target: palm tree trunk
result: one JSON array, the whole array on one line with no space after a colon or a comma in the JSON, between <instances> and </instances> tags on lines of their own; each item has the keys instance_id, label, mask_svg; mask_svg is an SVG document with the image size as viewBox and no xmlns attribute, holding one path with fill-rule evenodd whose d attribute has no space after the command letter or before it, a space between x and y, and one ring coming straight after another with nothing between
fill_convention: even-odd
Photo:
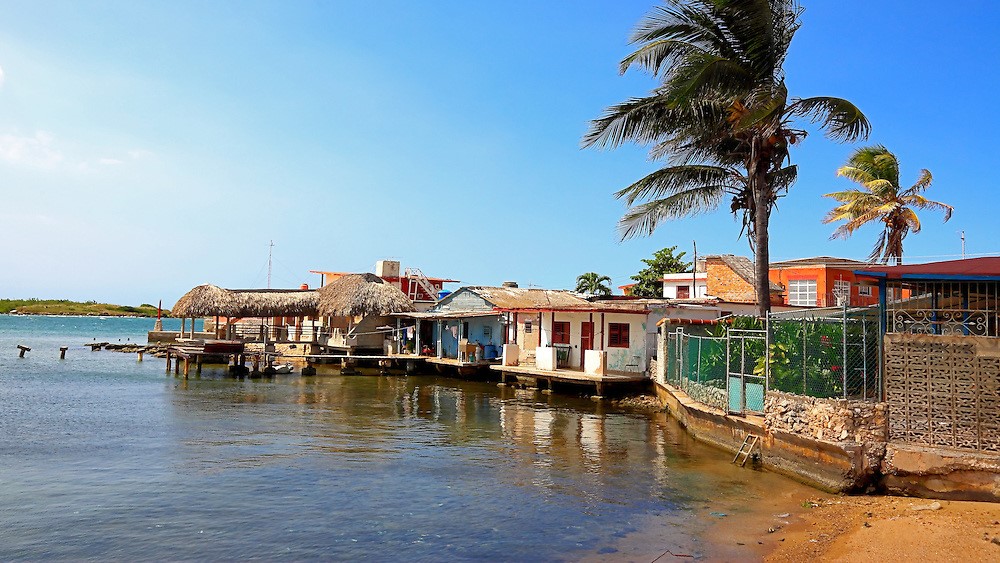
<instances>
[{"instance_id":1,"label":"palm tree trunk","mask_svg":"<svg viewBox=\"0 0 1000 563\"><path fill-rule=\"evenodd\" d=\"M749 187L753 198L753 207L752 212L755 261L754 269L755 277L755 292L761 318L765 320L770 310L769 253L769 218L772 200L771 188L767 181L768 160L762 157L759 143L756 139L752 144L750 157L747 163Z\"/></svg>"},{"instance_id":2,"label":"palm tree trunk","mask_svg":"<svg viewBox=\"0 0 1000 563\"><path fill-rule=\"evenodd\" d=\"M765 189L758 189L755 195L754 236L755 256L755 289L759 310L759 314L762 319L766 318L771 309L770 296L769 267L769 234L768 229L769 225L770 199Z\"/></svg>"}]
</instances>

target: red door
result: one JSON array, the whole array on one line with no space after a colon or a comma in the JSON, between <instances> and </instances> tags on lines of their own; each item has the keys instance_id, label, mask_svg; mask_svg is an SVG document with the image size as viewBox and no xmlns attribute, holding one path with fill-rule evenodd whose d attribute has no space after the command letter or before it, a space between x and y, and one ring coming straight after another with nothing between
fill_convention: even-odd
<instances>
[{"instance_id":1,"label":"red door","mask_svg":"<svg viewBox=\"0 0 1000 563\"><path fill-rule=\"evenodd\" d=\"M586 350L593 350L594 322L581 322L581 341L580 345L581 353L581 363Z\"/></svg>"}]
</instances>

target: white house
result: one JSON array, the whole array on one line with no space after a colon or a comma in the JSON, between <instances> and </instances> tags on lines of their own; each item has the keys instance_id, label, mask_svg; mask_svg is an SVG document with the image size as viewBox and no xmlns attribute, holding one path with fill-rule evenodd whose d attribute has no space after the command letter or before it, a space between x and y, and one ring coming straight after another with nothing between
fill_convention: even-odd
<instances>
[{"instance_id":1,"label":"white house","mask_svg":"<svg viewBox=\"0 0 1000 563\"><path fill-rule=\"evenodd\" d=\"M683 273L665 274L663 277L663 297L670 299L699 299L708 297L707 286L708 273L704 271L700 271L695 273Z\"/></svg>"}]
</instances>

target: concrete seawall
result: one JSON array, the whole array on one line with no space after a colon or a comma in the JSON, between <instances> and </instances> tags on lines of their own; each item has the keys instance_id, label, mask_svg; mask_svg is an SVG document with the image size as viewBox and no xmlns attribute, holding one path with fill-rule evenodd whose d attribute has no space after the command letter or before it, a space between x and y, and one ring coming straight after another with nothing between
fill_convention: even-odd
<instances>
[{"instance_id":1,"label":"concrete seawall","mask_svg":"<svg viewBox=\"0 0 1000 563\"><path fill-rule=\"evenodd\" d=\"M738 451L748 433L760 436L759 449L760 463L765 468L831 493L881 490L894 494L932 498L1000 502L1000 456L940 448L928 448L895 443L888 439L883 406L876 404L861 405L834 399L816 399L778 393L769 394L767 401L767 417L732 415L694 400L681 390L671 386L657 383L654 388L660 402L697 439L734 453ZM841 440L820 439L816 436L828 436Z\"/></svg>"},{"instance_id":2,"label":"concrete seawall","mask_svg":"<svg viewBox=\"0 0 1000 563\"><path fill-rule=\"evenodd\" d=\"M765 418L757 416L734 416L694 401L682 391L668 385L657 384L655 388L658 397L670 412L695 438L734 453L739 449L748 432L761 437L759 449L760 461L763 467L829 492L845 492L864 491L872 482L880 455L874 460L862 444L845 444L816 439L781 431L771 432L765 428Z\"/></svg>"}]
</instances>

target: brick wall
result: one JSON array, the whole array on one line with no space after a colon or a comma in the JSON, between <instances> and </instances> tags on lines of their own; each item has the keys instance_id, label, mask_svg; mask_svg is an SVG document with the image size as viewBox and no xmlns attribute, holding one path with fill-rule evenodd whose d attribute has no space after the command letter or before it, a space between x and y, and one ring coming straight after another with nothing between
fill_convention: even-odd
<instances>
[{"instance_id":1,"label":"brick wall","mask_svg":"<svg viewBox=\"0 0 1000 563\"><path fill-rule=\"evenodd\" d=\"M706 263L707 277L707 291L709 295L719 298L725 301L739 303L756 303L754 287L735 272L719 259L708 259Z\"/></svg>"}]
</instances>

